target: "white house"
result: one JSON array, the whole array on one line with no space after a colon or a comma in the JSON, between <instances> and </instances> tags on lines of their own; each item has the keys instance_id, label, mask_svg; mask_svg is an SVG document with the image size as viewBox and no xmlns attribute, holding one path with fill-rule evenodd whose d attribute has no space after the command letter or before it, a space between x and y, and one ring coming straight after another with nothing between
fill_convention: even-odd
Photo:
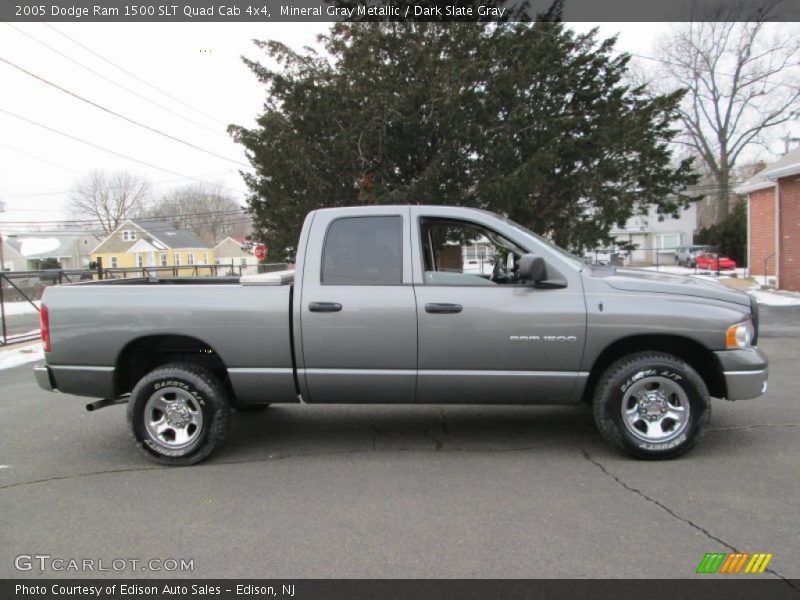
<instances>
[{"instance_id":1,"label":"white house","mask_svg":"<svg viewBox=\"0 0 800 600\"><path fill-rule=\"evenodd\" d=\"M637 249L630 253L629 264L640 264L673 263L676 248L693 244L693 238L697 221L697 206L693 203L686 209L681 210L678 217L658 215L656 205L650 205L646 214L642 215L635 215L628 219L624 226L613 228L610 233L615 240L617 244L630 243L636 245Z\"/></svg>"}]
</instances>

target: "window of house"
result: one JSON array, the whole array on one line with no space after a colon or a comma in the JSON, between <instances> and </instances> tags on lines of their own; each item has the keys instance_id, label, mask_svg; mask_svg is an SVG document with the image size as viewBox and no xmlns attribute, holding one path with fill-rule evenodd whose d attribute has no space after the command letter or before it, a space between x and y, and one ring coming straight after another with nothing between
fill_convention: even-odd
<instances>
[{"instance_id":1,"label":"window of house","mask_svg":"<svg viewBox=\"0 0 800 600\"><path fill-rule=\"evenodd\" d=\"M203 260L202 264L208 264L208 255L207 253L203 253Z\"/></svg>"},{"instance_id":2,"label":"window of house","mask_svg":"<svg viewBox=\"0 0 800 600\"><path fill-rule=\"evenodd\" d=\"M110 264L111 268L117 268L118 266L118 259L116 256L112 256L110 259Z\"/></svg>"},{"instance_id":3,"label":"window of house","mask_svg":"<svg viewBox=\"0 0 800 600\"><path fill-rule=\"evenodd\" d=\"M160 262L161 266L167 266L167 254L165 253L161 253L160 256Z\"/></svg>"},{"instance_id":4,"label":"window of house","mask_svg":"<svg viewBox=\"0 0 800 600\"><path fill-rule=\"evenodd\" d=\"M681 233L674 233L672 234L659 234L657 237L657 245L658 249L665 250L674 250L680 245L681 241Z\"/></svg>"},{"instance_id":5,"label":"window of house","mask_svg":"<svg viewBox=\"0 0 800 600\"><path fill-rule=\"evenodd\" d=\"M180 254L178 253L174 253L173 260L175 266L180 266L181 262L180 261Z\"/></svg>"},{"instance_id":6,"label":"window of house","mask_svg":"<svg viewBox=\"0 0 800 600\"><path fill-rule=\"evenodd\" d=\"M195 256L193 253L189 253L187 257L188 261L188 265L194 265L195 263Z\"/></svg>"},{"instance_id":7,"label":"window of house","mask_svg":"<svg viewBox=\"0 0 800 600\"><path fill-rule=\"evenodd\" d=\"M144 258L142 254L137 254L137 266L139 267L143 267L144 265Z\"/></svg>"},{"instance_id":8,"label":"window of house","mask_svg":"<svg viewBox=\"0 0 800 600\"><path fill-rule=\"evenodd\" d=\"M322 283L330 285L402 285L402 253L403 249L402 234L402 216L387 216L385 217L350 217L338 219L332 222L326 235L322 259Z\"/></svg>"},{"instance_id":9,"label":"window of house","mask_svg":"<svg viewBox=\"0 0 800 600\"><path fill-rule=\"evenodd\" d=\"M135 241L136 239L136 234L135 230L123 230L122 235L123 233L123 240L126 241Z\"/></svg>"}]
</instances>

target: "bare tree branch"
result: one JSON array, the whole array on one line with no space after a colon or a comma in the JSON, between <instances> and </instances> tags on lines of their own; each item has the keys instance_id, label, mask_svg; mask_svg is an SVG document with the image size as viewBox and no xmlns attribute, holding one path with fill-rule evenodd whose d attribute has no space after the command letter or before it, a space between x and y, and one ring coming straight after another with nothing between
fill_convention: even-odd
<instances>
[{"instance_id":1,"label":"bare tree branch","mask_svg":"<svg viewBox=\"0 0 800 600\"><path fill-rule=\"evenodd\" d=\"M119 171L109 174L103 171L95 170L76 183L70 193L70 212L80 219L86 219L85 228L101 236L109 235L128 218L140 216L144 210L150 190L150 184L146 179L125 171Z\"/></svg>"},{"instance_id":2,"label":"bare tree branch","mask_svg":"<svg viewBox=\"0 0 800 600\"><path fill-rule=\"evenodd\" d=\"M766 0L756 5L740 0L721 2L711 13L698 14L695 21L678 26L660 41L657 52L664 61L653 78L664 89L687 88L680 114L686 133L685 144L695 149L716 182L719 221L727 215L732 174L740 157L747 148L763 142L775 129L787 123L797 116L800 102L800 33L796 26L788 24L769 24L770 17L783 5L783 0Z\"/></svg>"},{"instance_id":3,"label":"bare tree branch","mask_svg":"<svg viewBox=\"0 0 800 600\"><path fill-rule=\"evenodd\" d=\"M159 198L147 212L147 216L152 217L166 218L165 221L180 229L186 229L194 232L207 243L212 246L229 236L242 237L251 233L252 227L251 219L239 202L217 185L205 183L198 183L181 187L171 191Z\"/></svg>"}]
</instances>

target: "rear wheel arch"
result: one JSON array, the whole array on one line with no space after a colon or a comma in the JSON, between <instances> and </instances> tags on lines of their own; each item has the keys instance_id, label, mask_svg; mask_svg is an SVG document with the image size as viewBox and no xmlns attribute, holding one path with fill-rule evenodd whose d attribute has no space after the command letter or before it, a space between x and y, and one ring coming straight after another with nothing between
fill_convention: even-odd
<instances>
[{"instance_id":1,"label":"rear wheel arch","mask_svg":"<svg viewBox=\"0 0 800 600\"><path fill-rule=\"evenodd\" d=\"M178 362L202 367L212 373L222 384L231 399L235 398L225 363L212 346L194 336L174 335L152 335L138 338L129 342L118 355L115 365L115 379L114 386L116 397L131 392L139 380L152 371L162 366Z\"/></svg>"},{"instance_id":2,"label":"rear wheel arch","mask_svg":"<svg viewBox=\"0 0 800 600\"><path fill-rule=\"evenodd\" d=\"M605 348L597 358L589 371L589 376L584 392L583 398L586 403L591 403L598 381L607 368L619 359L632 354L649 351L666 353L674 356L686 362L701 376L711 396L717 398L726 398L727 391L721 366L713 352L691 338L675 335L656 335L638 335L625 337L615 341Z\"/></svg>"}]
</instances>

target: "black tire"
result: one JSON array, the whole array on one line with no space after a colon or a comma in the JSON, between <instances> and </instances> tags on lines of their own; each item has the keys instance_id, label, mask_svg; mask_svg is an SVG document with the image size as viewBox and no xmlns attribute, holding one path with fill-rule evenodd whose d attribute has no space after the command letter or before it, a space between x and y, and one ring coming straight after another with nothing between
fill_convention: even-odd
<instances>
[{"instance_id":1,"label":"black tire","mask_svg":"<svg viewBox=\"0 0 800 600\"><path fill-rule=\"evenodd\" d=\"M225 389L218 379L207 369L188 363L176 363L160 367L145 375L134 387L128 405L128 421L137 444L147 455L162 464L173 466L184 466L198 463L208 457L225 440L230 422L230 405ZM166 404L180 406L175 411L176 422L170 422L166 411L161 411L160 407ZM159 422L165 429L164 434L156 434ZM181 445L179 435L187 435L185 444ZM187 426L171 426L192 420ZM173 441L169 440L171 430ZM154 421L161 414L160 420ZM161 389L164 393L158 394Z\"/></svg>"},{"instance_id":2,"label":"black tire","mask_svg":"<svg viewBox=\"0 0 800 600\"><path fill-rule=\"evenodd\" d=\"M255 412L259 412L263 411L268 408L271 404L267 403L265 404L252 404L234 405L233 409L239 412L250 413Z\"/></svg>"},{"instance_id":3,"label":"black tire","mask_svg":"<svg viewBox=\"0 0 800 600\"><path fill-rule=\"evenodd\" d=\"M640 352L619 359L604 372L596 386L593 401L593 410L596 424L603 438L610 444L635 457L645 459L667 459L676 457L690 450L704 434L711 417L711 402L705 382L689 364L672 355L659 352ZM669 418L669 414L681 415L682 421ZM688 414L682 413L681 406L688 403ZM656 416L659 409L665 416ZM648 392L655 395L642 398ZM662 435L667 436L661 440L655 437ZM662 395L670 399L661 400ZM650 436L651 426L654 433ZM651 417L654 423L648 423Z\"/></svg>"}]
</instances>

